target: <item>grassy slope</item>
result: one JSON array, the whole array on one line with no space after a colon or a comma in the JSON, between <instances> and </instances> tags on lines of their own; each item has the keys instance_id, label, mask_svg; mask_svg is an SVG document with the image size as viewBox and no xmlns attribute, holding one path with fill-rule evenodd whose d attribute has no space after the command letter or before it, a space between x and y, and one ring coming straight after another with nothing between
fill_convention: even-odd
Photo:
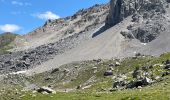
<instances>
[{"instance_id":1,"label":"grassy slope","mask_svg":"<svg viewBox=\"0 0 170 100\"><path fill-rule=\"evenodd\" d=\"M79 85L82 85L88 81L91 77L95 76L96 78L91 87L87 89L81 89L66 93L61 92L55 93L57 94L44 95L44 94L28 92L22 93L18 97L22 95L23 96L20 100L170 100L170 76L167 76L163 78L166 80L157 83L150 86L143 87L142 89L128 89L126 90L109 92L109 91L112 87L113 81L112 77L104 77L103 74L106 70L108 65L116 62L113 60L106 60L101 63L97 64L92 61L88 61L81 63L77 62L72 64L68 64L67 67L65 67L66 65L62 66L62 68L64 67L67 68L75 66L81 67L86 69L81 69L76 77L76 78L71 79L70 75L62 75L64 76L60 78L62 79L57 79L58 76L60 72L58 72L51 74L48 72L42 73L30 78L29 80L30 80L34 83L38 84L41 86L46 86L51 85L56 89L65 89L74 88ZM131 80L132 76L128 73L134 71L135 68L138 67L144 66L148 66L160 63L165 60L170 59L170 53L166 53L168 54L164 54L157 58L158 57L140 57L136 59L131 58L127 58L125 59L121 62L121 66L115 68L113 72L114 72L114 75L121 74L125 73ZM161 75L163 71L167 71L157 66L150 70L154 73L154 76ZM1 95L2 100L10 100L11 96L8 95L8 92L5 92L5 93ZM97 67L98 71L94 74L92 70L93 67ZM44 79L48 77L52 77L52 79L45 81ZM68 83L62 84L65 80L71 80L73 81L68 81ZM18 96L14 94L13 96L16 100Z\"/></svg>"},{"instance_id":2,"label":"grassy slope","mask_svg":"<svg viewBox=\"0 0 170 100\"><path fill-rule=\"evenodd\" d=\"M10 46L9 45L13 40L14 42L14 38L15 39L17 35L16 34L8 33L2 33L4 34L0 34L0 54L8 53L8 50L12 47Z\"/></svg>"},{"instance_id":3,"label":"grassy slope","mask_svg":"<svg viewBox=\"0 0 170 100\"><path fill-rule=\"evenodd\" d=\"M145 87L141 89L135 89L129 90L131 89L120 91L108 92L107 89L111 88L112 86L112 81L111 77L103 77L103 74L106 69L106 66L109 64L114 62L112 59L101 64L97 64L96 67L98 67L98 71L96 74L97 79L99 79L99 81L94 84L89 89L74 91L76 92L64 93L58 93L54 95L50 95L34 94L36 95L35 97L27 94L23 99L24 100L57 100L55 99L60 100L170 100L170 76L164 77L166 78L165 80L158 83L154 84L150 86ZM170 54L163 54L165 55L161 55L159 58L153 57L143 57L136 59L130 58L126 58L126 59L122 61L122 65L118 67L115 68L114 71L115 74L125 73L133 71L136 67L147 66L148 66L160 63L165 60L170 59ZM79 85L77 84L87 80L86 78L93 76L94 75L90 74L90 71L86 70L85 72L81 72L82 74L86 74L88 76L83 76L79 75L76 79L76 80L68 84L73 86L74 84ZM163 71L157 66L152 70L155 75L161 75ZM106 89L106 90L102 90L102 89Z\"/></svg>"},{"instance_id":4,"label":"grassy slope","mask_svg":"<svg viewBox=\"0 0 170 100\"><path fill-rule=\"evenodd\" d=\"M162 82L158 84L156 84L150 87L146 87L140 90L139 89L131 90L127 90L121 91L110 93L87 93L89 92L82 93L78 92L72 93L58 93L55 95L47 95L37 94L37 96L35 97L31 97L33 96L28 95L22 99L25 100L169 100L170 98L170 85L166 85L165 83L170 82L169 80L166 82Z\"/></svg>"}]
</instances>

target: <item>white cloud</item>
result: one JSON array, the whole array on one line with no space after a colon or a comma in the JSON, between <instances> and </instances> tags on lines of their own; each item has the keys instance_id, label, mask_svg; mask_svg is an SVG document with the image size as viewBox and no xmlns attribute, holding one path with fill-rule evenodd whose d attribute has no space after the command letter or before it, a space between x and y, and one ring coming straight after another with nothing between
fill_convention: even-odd
<instances>
[{"instance_id":1,"label":"white cloud","mask_svg":"<svg viewBox=\"0 0 170 100\"><path fill-rule=\"evenodd\" d=\"M11 4L21 6L31 6L33 4L26 2L24 2L12 1Z\"/></svg>"},{"instance_id":2,"label":"white cloud","mask_svg":"<svg viewBox=\"0 0 170 100\"><path fill-rule=\"evenodd\" d=\"M35 16L41 19L46 20L50 19L54 20L55 19L59 19L60 17L61 16L57 15L54 13L50 11L47 11L47 12L35 14Z\"/></svg>"},{"instance_id":3,"label":"white cloud","mask_svg":"<svg viewBox=\"0 0 170 100\"><path fill-rule=\"evenodd\" d=\"M0 25L0 30L4 32L14 32L20 30L22 28L20 26L13 24L6 24L4 25Z\"/></svg>"}]
</instances>

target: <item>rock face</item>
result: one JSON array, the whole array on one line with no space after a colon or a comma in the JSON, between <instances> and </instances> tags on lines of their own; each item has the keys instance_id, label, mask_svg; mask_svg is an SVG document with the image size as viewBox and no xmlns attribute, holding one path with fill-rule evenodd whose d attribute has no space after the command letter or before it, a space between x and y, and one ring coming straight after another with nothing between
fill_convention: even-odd
<instances>
[{"instance_id":1,"label":"rock face","mask_svg":"<svg viewBox=\"0 0 170 100\"><path fill-rule=\"evenodd\" d=\"M134 22L135 23L128 28L129 32L124 32L126 33L122 36L139 39L140 41L145 43L150 42L156 38L161 32L165 30L165 26L167 26L163 24L167 22L165 17L164 16L165 12L166 14L166 9L168 6L168 0L111 0L110 5L110 10L109 14L106 19L106 25L107 27L111 27L122 21L125 18L131 15L132 15L132 22ZM132 36L129 35L134 35Z\"/></svg>"},{"instance_id":2,"label":"rock face","mask_svg":"<svg viewBox=\"0 0 170 100\"><path fill-rule=\"evenodd\" d=\"M154 10L158 12L164 12L164 6L163 4L167 1L163 0L111 0L110 5L110 12L108 16L106 21L106 25L111 26L112 26L118 23L128 16L134 14L135 12L140 13L145 13L143 12Z\"/></svg>"}]
</instances>

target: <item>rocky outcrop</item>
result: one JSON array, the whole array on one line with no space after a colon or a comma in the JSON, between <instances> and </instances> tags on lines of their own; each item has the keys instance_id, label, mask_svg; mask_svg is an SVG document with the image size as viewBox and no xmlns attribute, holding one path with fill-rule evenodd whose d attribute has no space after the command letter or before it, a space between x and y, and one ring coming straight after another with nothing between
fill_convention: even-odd
<instances>
[{"instance_id":1,"label":"rocky outcrop","mask_svg":"<svg viewBox=\"0 0 170 100\"><path fill-rule=\"evenodd\" d=\"M108 16L106 20L106 25L111 26L112 26L118 23L128 16L134 14L135 12L139 13L143 13L148 11L152 11L153 10L157 12L163 12L165 11L164 7L164 3L166 3L166 1L164 0L111 0L110 5L110 11Z\"/></svg>"},{"instance_id":2,"label":"rocky outcrop","mask_svg":"<svg viewBox=\"0 0 170 100\"><path fill-rule=\"evenodd\" d=\"M165 29L167 22L168 22L166 17L163 16L166 14L166 8L168 8L168 0L111 0L110 6L110 10L109 14L106 19L106 25L107 27L111 27L122 21L125 18L131 15L132 15L132 22L135 24L130 25L127 29L130 31L126 32L121 32L121 34L127 38L133 39L135 38L141 41L142 42L146 43L150 42L160 35Z\"/></svg>"},{"instance_id":3,"label":"rocky outcrop","mask_svg":"<svg viewBox=\"0 0 170 100\"><path fill-rule=\"evenodd\" d=\"M151 85L152 84L157 83L166 79L166 78L163 77L170 75L170 70L169 72L170 66L169 68L170 62L170 60L165 60L167 61L163 61L162 64L155 64L150 66L136 67L136 68L133 72L129 72L129 73L128 75L127 73L124 75L118 75L114 76L113 81L114 79L113 88L116 89L120 90L125 89L140 88ZM162 72L161 73L157 73L158 69ZM130 77L132 78L128 78L128 77L130 73L131 74Z\"/></svg>"}]
</instances>

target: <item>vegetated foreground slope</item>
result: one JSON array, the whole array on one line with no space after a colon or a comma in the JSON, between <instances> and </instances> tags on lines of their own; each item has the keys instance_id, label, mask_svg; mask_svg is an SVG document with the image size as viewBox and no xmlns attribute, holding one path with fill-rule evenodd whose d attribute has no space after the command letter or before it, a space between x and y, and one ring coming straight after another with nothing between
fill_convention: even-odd
<instances>
[{"instance_id":1,"label":"vegetated foreground slope","mask_svg":"<svg viewBox=\"0 0 170 100\"><path fill-rule=\"evenodd\" d=\"M108 5L97 5L91 8L80 11L74 15L70 17L47 22L43 27L25 36L21 37L21 40L28 41L24 43L17 39L15 42L27 44L24 46L18 45L20 47L14 48L18 51L6 55L0 56L1 62L1 68L0 73L7 73L20 71L25 70L26 74L30 75L34 73L40 73L51 69L56 68L64 64L70 63L73 61L82 61L86 60L99 59L121 58L130 56L134 56L137 52L138 53L149 55L159 55L167 51L170 49L168 45L169 43L168 39L169 25L169 12L168 3L160 2L157 3L150 1L153 6L151 10L145 5L144 4L140 12L134 13L130 13L129 16L124 16L124 19L119 23L113 26L108 29L107 23L105 27L104 25L105 19L108 14ZM58 30L60 26L66 30L63 31ZM123 9L123 7L119 7L114 9ZM160 6L162 10L158 10L159 6ZM39 43L32 47L32 45L36 44L35 42ZM32 44L27 45L28 42ZM148 1L146 4L150 4ZM122 15L119 12L118 15ZM55 41L49 41L53 39ZM30 49L25 49L28 47ZM50 32L50 34L46 33ZM31 38L35 36L35 38ZM47 38L43 37L49 37Z\"/></svg>"},{"instance_id":2,"label":"vegetated foreground slope","mask_svg":"<svg viewBox=\"0 0 170 100\"><path fill-rule=\"evenodd\" d=\"M145 99L156 100L170 100L170 89L169 85L170 81L170 66L169 68L170 61L167 59L170 59L170 54L168 53L160 56L161 57L144 56L140 56L125 58L121 60L120 59L100 60L102 59L77 62L75 62L61 66L58 68L45 72L31 76L26 76L23 74L12 73L1 79L1 83L2 87L0 87L1 93L0 99L5 100L15 99L16 100L20 99L23 100L53 100L57 99L62 100L68 99L73 100L77 100L81 99L86 100L106 100L104 99L111 100L134 100L142 99L147 100ZM58 93L50 94L44 92L38 91L39 88L44 86L49 87ZM140 81L146 78L146 81Z\"/></svg>"}]
</instances>

